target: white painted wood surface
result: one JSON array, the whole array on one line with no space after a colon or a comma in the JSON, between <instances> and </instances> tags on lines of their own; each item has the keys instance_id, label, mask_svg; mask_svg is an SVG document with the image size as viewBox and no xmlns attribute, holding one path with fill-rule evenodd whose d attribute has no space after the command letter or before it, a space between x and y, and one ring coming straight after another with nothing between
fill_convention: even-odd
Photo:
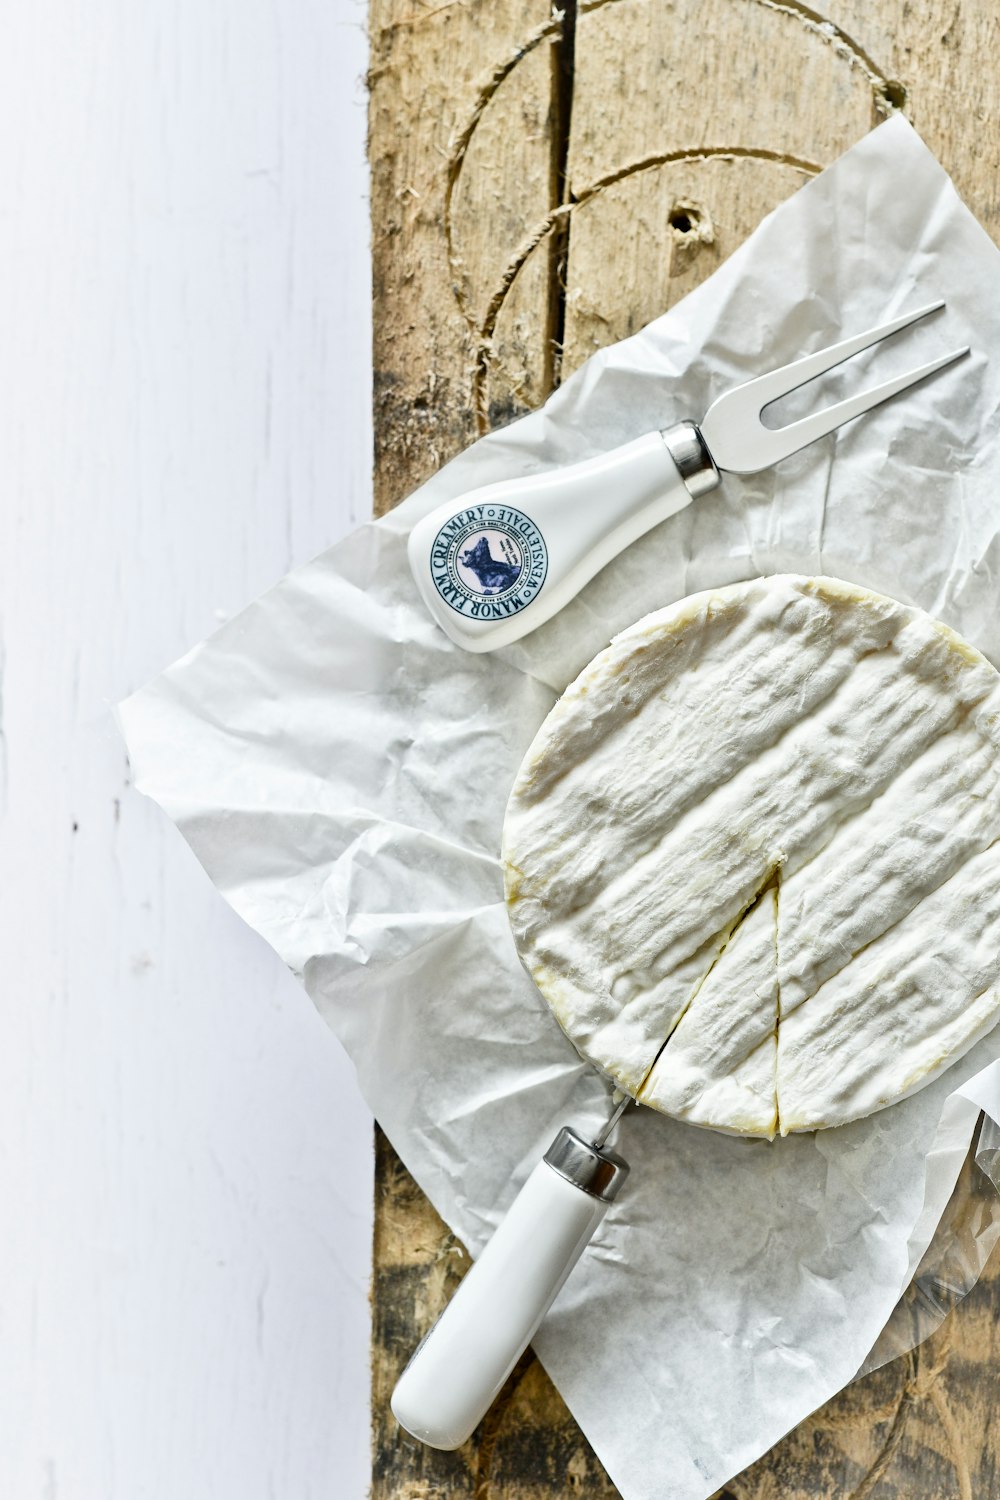
<instances>
[{"instance_id":1,"label":"white painted wood surface","mask_svg":"<svg viewBox=\"0 0 1000 1500\"><path fill-rule=\"evenodd\" d=\"M0 1496L18 1500L360 1500L367 1487L367 1295L371 1188L370 1125L345 1058L275 956L230 914L163 815L132 791L110 708L266 586L345 532L370 510L369 282L364 129L365 6L357 0L68 0L0 8L0 1000Z\"/></svg>"}]
</instances>

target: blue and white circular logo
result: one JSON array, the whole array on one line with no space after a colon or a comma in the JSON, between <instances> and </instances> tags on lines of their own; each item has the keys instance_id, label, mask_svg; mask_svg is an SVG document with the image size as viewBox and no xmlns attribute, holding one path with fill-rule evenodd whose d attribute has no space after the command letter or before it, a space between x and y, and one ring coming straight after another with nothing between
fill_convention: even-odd
<instances>
[{"instance_id":1,"label":"blue and white circular logo","mask_svg":"<svg viewBox=\"0 0 1000 1500\"><path fill-rule=\"evenodd\" d=\"M496 503L471 506L455 515L439 530L431 549L431 573L437 591L450 607L468 618L502 619L517 613L533 600L544 582L547 569L547 550L541 533L530 517L515 509Z\"/></svg>"}]
</instances>

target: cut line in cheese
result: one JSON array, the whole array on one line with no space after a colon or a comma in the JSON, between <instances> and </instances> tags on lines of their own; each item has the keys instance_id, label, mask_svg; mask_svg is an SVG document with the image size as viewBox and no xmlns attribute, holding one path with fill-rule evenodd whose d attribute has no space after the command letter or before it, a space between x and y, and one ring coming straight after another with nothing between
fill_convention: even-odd
<instances>
[{"instance_id":1,"label":"cut line in cheese","mask_svg":"<svg viewBox=\"0 0 1000 1500\"><path fill-rule=\"evenodd\" d=\"M1000 675L976 650L921 611L838 580L779 575L696 595L636 623L593 660L552 709L524 759L507 806L503 852L508 912L521 958L577 1049L630 1094L670 1115L716 1129L759 1136L831 1126L870 1113L930 1081L997 1022L1000 995Z\"/></svg>"},{"instance_id":2,"label":"cut line in cheese","mask_svg":"<svg viewBox=\"0 0 1000 1500\"><path fill-rule=\"evenodd\" d=\"M773 882L743 916L656 1059L639 1090L638 1100L681 1119L741 1134L773 1136L778 1125L776 1093L778 1001L776 953L777 927L777 882Z\"/></svg>"}]
</instances>

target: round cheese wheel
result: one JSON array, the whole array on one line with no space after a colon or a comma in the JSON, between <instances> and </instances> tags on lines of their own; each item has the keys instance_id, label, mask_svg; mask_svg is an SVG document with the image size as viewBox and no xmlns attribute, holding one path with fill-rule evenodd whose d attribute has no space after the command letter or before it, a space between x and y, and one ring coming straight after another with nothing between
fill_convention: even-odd
<instances>
[{"instance_id":1,"label":"round cheese wheel","mask_svg":"<svg viewBox=\"0 0 1000 1500\"><path fill-rule=\"evenodd\" d=\"M925 1085L992 1028L1000 1015L1000 673L957 634L919 610L836 579L781 575L695 595L637 622L591 662L553 707L522 762L506 811L503 854L508 911L519 955L574 1046L623 1090L669 1115L718 1130L766 1137L839 1125L880 1109Z\"/></svg>"}]
</instances>

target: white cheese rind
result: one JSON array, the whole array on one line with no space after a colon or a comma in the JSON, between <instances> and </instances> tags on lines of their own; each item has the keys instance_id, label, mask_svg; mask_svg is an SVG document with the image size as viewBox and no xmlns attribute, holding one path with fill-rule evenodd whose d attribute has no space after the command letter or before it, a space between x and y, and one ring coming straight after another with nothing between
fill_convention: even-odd
<instances>
[{"instance_id":1,"label":"white cheese rind","mask_svg":"<svg viewBox=\"0 0 1000 1500\"><path fill-rule=\"evenodd\" d=\"M720 1129L768 1135L764 1107L745 1108L765 1075L769 1041L737 1058L704 1044L728 1006L758 1015L780 982L777 1079L782 1131L842 1123L926 1082L997 1018L991 990L966 998L967 1025L945 1002L941 983L898 994L890 1026L882 1010L864 1011L866 1025L887 1027L883 1044L870 1040L866 1065L886 1053L885 1075L851 1082L850 1010L840 993L864 982L864 951L897 929L901 940L938 908L933 898L1000 836L1000 678L982 656L922 612L835 580L778 576L696 596L638 622L590 664L553 709L525 757L508 805L503 850L510 920L521 958L579 1051L623 1087L660 1109ZM777 965L741 990L729 976L749 943L738 929L743 914L778 876ZM809 1072L808 1048L844 1057L835 1092L831 1068ZM917 1083L889 1059L901 1034ZM968 918L957 941L969 945L975 918ZM794 1016L794 1054L782 1035Z\"/></svg>"},{"instance_id":2,"label":"white cheese rind","mask_svg":"<svg viewBox=\"0 0 1000 1500\"><path fill-rule=\"evenodd\" d=\"M994 845L960 866L959 870L788 1015L781 1018L777 1074L782 1133L830 1127L873 1112L919 1089L965 1052L997 1023L1000 1000L1000 845Z\"/></svg>"}]
</instances>

